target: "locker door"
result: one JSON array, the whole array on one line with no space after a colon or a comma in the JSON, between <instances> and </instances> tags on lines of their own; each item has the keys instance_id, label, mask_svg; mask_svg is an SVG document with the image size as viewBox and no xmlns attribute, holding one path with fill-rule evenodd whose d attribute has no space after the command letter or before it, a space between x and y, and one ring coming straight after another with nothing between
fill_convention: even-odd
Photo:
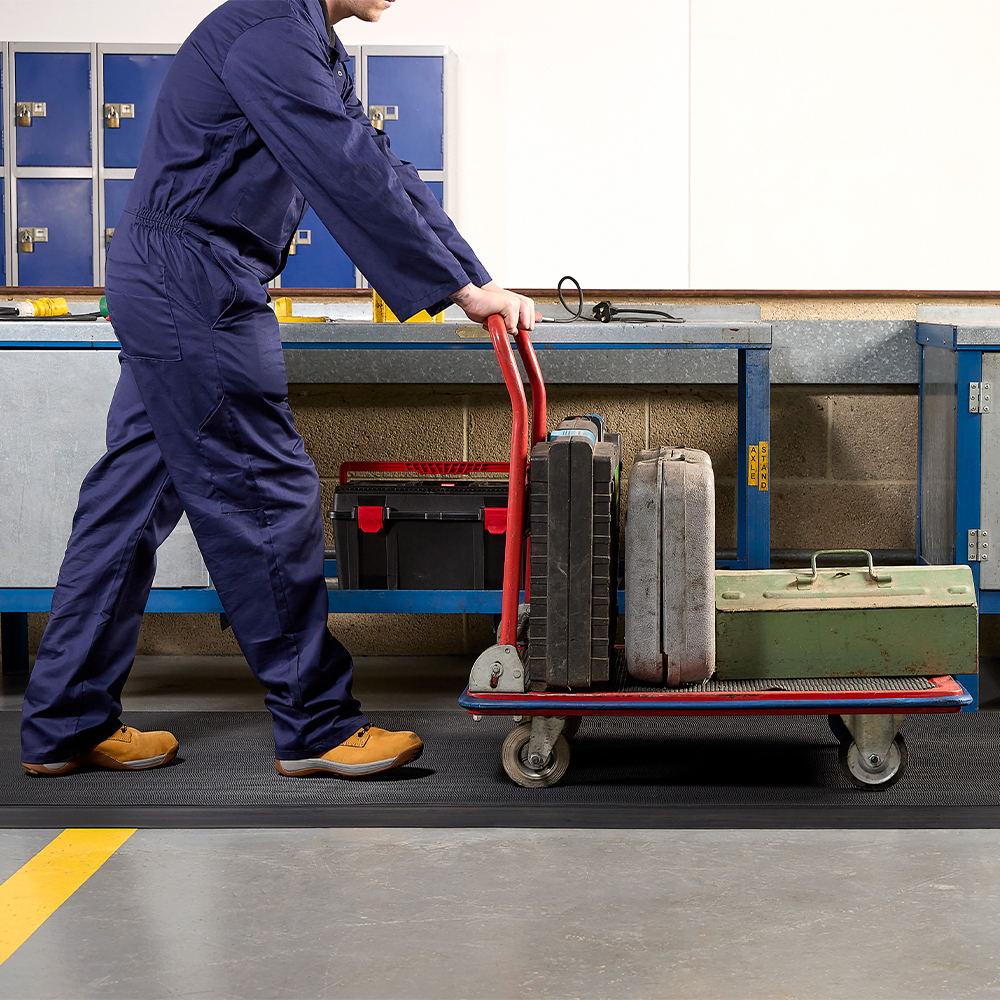
<instances>
[{"instance_id":1,"label":"locker door","mask_svg":"<svg viewBox=\"0 0 1000 1000\"><path fill-rule=\"evenodd\" d=\"M367 84L367 101L369 108L383 106L397 109L398 120L387 119L382 127L390 137L392 149L399 158L413 163L420 170L440 170L444 168L443 154L444 108L443 101L444 61L442 56L370 55L366 62Z\"/></svg>"},{"instance_id":2,"label":"locker door","mask_svg":"<svg viewBox=\"0 0 1000 1000\"><path fill-rule=\"evenodd\" d=\"M444 196L443 190L444 186L442 181L429 181L426 182L432 193L439 203L443 206Z\"/></svg>"},{"instance_id":3,"label":"locker door","mask_svg":"<svg viewBox=\"0 0 1000 1000\"><path fill-rule=\"evenodd\" d=\"M132 182L130 179L110 179L104 181L105 201L105 226L104 241L105 247L109 244L114 230L117 226L125 206Z\"/></svg>"},{"instance_id":4,"label":"locker door","mask_svg":"<svg viewBox=\"0 0 1000 1000\"><path fill-rule=\"evenodd\" d=\"M16 51L14 55L15 103L30 105L30 117L14 116L17 167L88 167L92 165L91 136L91 113L90 54L85 52L30 52Z\"/></svg>"},{"instance_id":5,"label":"locker door","mask_svg":"<svg viewBox=\"0 0 1000 1000\"><path fill-rule=\"evenodd\" d=\"M104 139L104 166L108 168L133 168L137 166L155 101L174 56L166 54L107 54L103 54L104 102L102 127ZM121 116L122 110L133 117ZM110 121L119 127L108 127Z\"/></svg>"},{"instance_id":6,"label":"locker door","mask_svg":"<svg viewBox=\"0 0 1000 1000\"><path fill-rule=\"evenodd\" d=\"M37 286L84 286L93 284L93 230L92 183L91 179L22 178L17 181L17 226L47 229L46 240L34 240L31 253L18 250L19 284Z\"/></svg>"},{"instance_id":7,"label":"locker door","mask_svg":"<svg viewBox=\"0 0 1000 1000\"><path fill-rule=\"evenodd\" d=\"M290 254L281 276L282 288L355 288L355 272L354 265L320 220L313 209L309 207L300 225L294 255Z\"/></svg>"}]
</instances>

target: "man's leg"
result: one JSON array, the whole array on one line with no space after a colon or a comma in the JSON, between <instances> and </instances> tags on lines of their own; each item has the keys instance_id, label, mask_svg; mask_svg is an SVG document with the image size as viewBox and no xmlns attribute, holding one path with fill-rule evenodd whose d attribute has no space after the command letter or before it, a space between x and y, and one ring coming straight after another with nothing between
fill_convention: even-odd
<instances>
[{"instance_id":1,"label":"man's leg","mask_svg":"<svg viewBox=\"0 0 1000 1000\"><path fill-rule=\"evenodd\" d=\"M133 661L142 614L155 570L155 550L177 523L182 511L127 364L123 364L120 379L109 411L106 452L84 480L70 538L53 598L51 617L43 637L25 695L22 717L22 761L35 763L62 762L104 740L120 726L121 692Z\"/></svg>"},{"instance_id":2,"label":"man's leg","mask_svg":"<svg viewBox=\"0 0 1000 1000\"><path fill-rule=\"evenodd\" d=\"M133 224L117 233L119 260L108 262L108 295L112 317L161 450L237 640L255 674L269 691L265 701L273 716L277 757L291 761L311 758L341 743L368 724L351 692L352 663L349 654L329 633L318 475L292 422L277 322L259 280L234 260L216 257L211 249L168 225Z\"/></svg>"}]
</instances>

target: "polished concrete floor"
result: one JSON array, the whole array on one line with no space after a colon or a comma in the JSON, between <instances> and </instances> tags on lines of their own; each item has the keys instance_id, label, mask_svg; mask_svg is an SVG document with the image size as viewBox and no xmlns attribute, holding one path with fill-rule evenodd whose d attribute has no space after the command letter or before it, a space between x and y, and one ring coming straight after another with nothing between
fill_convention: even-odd
<instances>
[{"instance_id":1,"label":"polished concrete floor","mask_svg":"<svg viewBox=\"0 0 1000 1000\"><path fill-rule=\"evenodd\" d=\"M1000 830L825 831L696 831L317 829L313 830L139 830L0 967L0 998L523 998L907 998L1000 997ZM239 659L142 658L126 688L125 719L129 710L260 709L262 693ZM463 658L359 660L356 689L368 707L452 711L469 665ZM0 880L7 878L55 837L59 830L0 830ZM20 698L9 689L0 708L15 711Z\"/></svg>"}]
</instances>

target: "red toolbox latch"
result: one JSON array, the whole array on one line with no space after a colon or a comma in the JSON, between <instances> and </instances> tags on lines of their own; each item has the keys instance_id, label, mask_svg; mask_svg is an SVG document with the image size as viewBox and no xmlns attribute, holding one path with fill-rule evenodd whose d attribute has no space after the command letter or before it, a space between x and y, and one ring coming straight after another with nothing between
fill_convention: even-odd
<instances>
[{"instance_id":1,"label":"red toolbox latch","mask_svg":"<svg viewBox=\"0 0 1000 1000\"><path fill-rule=\"evenodd\" d=\"M357 509L357 518L360 531L367 533L375 533L382 530L384 526L383 519L383 507L379 506L359 506Z\"/></svg>"},{"instance_id":2,"label":"red toolbox latch","mask_svg":"<svg viewBox=\"0 0 1000 1000\"><path fill-rule=\"evenodd\" d=\"M507 519L508 511L507 507L493 508L486 507L484 511L485 530L492 535L496 535L505 534L507 527Z\"/></svg>"}]
</instances>

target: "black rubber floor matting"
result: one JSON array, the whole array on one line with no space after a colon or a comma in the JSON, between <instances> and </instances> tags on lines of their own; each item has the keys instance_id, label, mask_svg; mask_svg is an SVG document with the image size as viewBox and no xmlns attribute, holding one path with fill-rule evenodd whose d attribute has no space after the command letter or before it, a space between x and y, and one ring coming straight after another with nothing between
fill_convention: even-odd
<instances>
[{"instance_id":1,"label":"black rubber floor matting","mask_svg":"<svg viewBox=\"0 0 1000 1000\"><path fill-rule=\"evenodd\" d=\"M131 713L125 721L141 729L170 729L182 743L178 757L167 767L137 772L93 770L51 779L28 776L19 767L18 712L0 712L0 827L120 826L157 827L380 827L789 828L1000 828L1000 713L908 717L903 729L910 753L909 769L898 784L880 793L853 788L840 773L836 743L823 716L775 717L586 718L572 745L570 771L559 785L546 789L521 789L502 770L499 747L513 723L500 717L475 721L464 712L372 712L373 721L388 728L416 730L426 742L424 755L411 765L362 781L322 776L290 780L275 773L269 714L263 713Z\"/></svg>"}]
</instances>

